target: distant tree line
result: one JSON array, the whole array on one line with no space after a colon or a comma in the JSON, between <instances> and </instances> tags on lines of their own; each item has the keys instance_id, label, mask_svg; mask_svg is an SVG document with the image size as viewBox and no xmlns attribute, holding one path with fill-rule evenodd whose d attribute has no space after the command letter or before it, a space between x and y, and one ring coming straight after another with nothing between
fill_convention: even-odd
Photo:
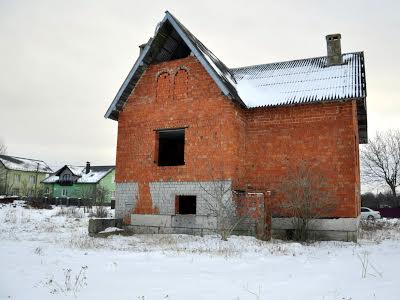
<instances>
[{"instance_id":1,"label":"distant tree line","mask_svg":"<svg viewBox=\"0 0 400 300\"><path fill-rule=\"evenodd\" d=\"M361 195L361 200L362 206L367 207L374 209L376 209L388 207L400 207L400 197L398 194L395 198L391 192L374 194L374 193L369 192Z\"/></svg>"}]
</instances>

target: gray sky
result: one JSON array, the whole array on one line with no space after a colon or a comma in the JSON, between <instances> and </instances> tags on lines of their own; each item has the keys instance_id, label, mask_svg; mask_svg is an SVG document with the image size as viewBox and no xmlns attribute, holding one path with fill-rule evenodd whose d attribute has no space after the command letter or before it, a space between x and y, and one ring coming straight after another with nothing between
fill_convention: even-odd
<instances>
[{"instance_id":1,"label":"gray sky","mask_svg":"<svg viewBox=\"0 0 400 300\"><path fill-rule=\"evenodd\" d=\"M169 10L229 67L234 67L326 55L325 34L342 33L342 52L365 51L367 83L368 122L370 138L377 131L400 127L400 77L398 73L400 69L400 32L399 1L224 1L70 1L18 1L0 0L0 137L6 144L10 155L43 159L51 165L82 164L89 160L94 164L115 164L117 122L104 119L104 114L136 59L139 51L138 46L152 36L157 23L164 17L164 11Z\"/></svg>"}]
</instances>

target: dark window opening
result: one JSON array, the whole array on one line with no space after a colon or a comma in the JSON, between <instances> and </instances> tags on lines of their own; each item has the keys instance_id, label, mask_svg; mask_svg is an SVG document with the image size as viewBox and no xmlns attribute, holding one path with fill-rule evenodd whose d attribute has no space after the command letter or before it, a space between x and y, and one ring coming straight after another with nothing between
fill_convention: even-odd
<instances>
[{"instance_id":1,"label":"dark window opening","mask_svg":"<svg viewBox=\"0 0 400 300\"><path fill-rule=\"evenodd\" d=\"M196 196L176 196L175 201L175 213L178 214L196 214Z\"/></svg>"},{"instance_id":2,"label":"dark window opening","mask_svg":"<svg viewBox=\"0 0 400 300\"><path fill-rule=\"evenodd\" d=\"M158 131L158 166L176 166L185 164L184 157L184 149L185 133L184 129L175 129L177 130L172 130Z\"/></svg>"}]
</instances>

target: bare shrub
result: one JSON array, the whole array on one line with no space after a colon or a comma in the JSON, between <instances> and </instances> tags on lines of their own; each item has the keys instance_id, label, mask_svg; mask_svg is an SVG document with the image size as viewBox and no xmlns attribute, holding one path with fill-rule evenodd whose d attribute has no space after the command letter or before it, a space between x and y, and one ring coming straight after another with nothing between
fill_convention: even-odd
<instances>
[{"instance_id":1,"label":"bare shrub","mask_svg":"<svg viewBox=\"0 0 400 300\"><path fill-rule=\"evenodd\" d=\"M320 173L303 163L297 167L291 169L285 180L280 187L280 191L284 199L279 207L291 217L293 228L293 239L299 241L307 241L311 239L310 232L314 220L324 217L333 211L337 206L333 201L326 183Z\"/></svg>"},{"instance_id":2,"label":"bare shrub","mask_svg":"<svg viewBox=\"0 0 400 300\"><path fill-rule=\"evenodd\" d=\"M84 287L87 286L87 282L86 271L89 268L86 266L81 266L80 270L77 274L73 275L72 269L63 269L64 275L63 281L56 281L53 277L46 280L45 285L49 287L51 294L62 294L66 296L72 295L76 297L78 292Z\"/></svg>"},{"instance_id":3,"label":"bare shrub","mask_svg":"<svg viewBox=\"0 0 400 300\"><path fill-rule=\"evenodd\" d=\"M43 251L42 247L38 246L40 247L37 247L34 249L34 253L38 255L43 255Z\"/></svg>"},{"instance_id":4,"label":"bare shrub","mask_svg":"<svg viewBox=\"0 0 400 300\"><path fill-rule=\"evenodd\" d=\"M383 219L381 220L376 220L373 222L366 220L361 220L359 228L359 238L364 239L378 243L388 239L395 240L400 240L400 222L395 220L389 220Z\"/></svg>"},{"instance_id":5,"label":"bare shrub","mask_svg":"<svg viewBox=\"0 0 400 300\"><path fill-rule=\"evenodd\" d=\"M361 263L361 278L366 278L368 274L369 275L376 277L377 276L382 277L382 273L378 271L376 267L370 262L369 257L369 253L368 251L364 251L360 253L362 254L357 254L357 256ZM374 273L368 273L368 272L370 270Z\"/></svg>"},{"instance_id":6,"label":"bare shrub","mask_svg":"<svg viewBox=\"0 0 400 300\"><path fill-rule=\"evenodd\" d=\"M46 198L38 197L32 197L27 200L27 205L28 203L29 207L37 209L52 209L52 207L48 202L47 204Z\"/></svg>"},{"instance_id":7,"label":"bare shrub","mask_svg":"<svg viewBox=\"0 0 400 300\"><path fill-rule=\"evenodd\" d=\"M4 218L4 222L13 223L13 224L17 223L17 218L16 211L14 210L11 210L7 211Z\"/></svg>"},{"instance_id":8,"label":"bare shrub","mask_svg":"<svg viewBox=\"0 0 400 300\"><path fill-rule=\"evenodd\" d=\"M199 184L206 195L203 199L207 207L209 214L217 218L217 232L221 237L222 240L227 241L228 238L244 217L238 218L236 213L237 211L236 203L233 200L233 192L231 189L231 185L230 181L215 180L211 183L206 185L204 184Z\"/></svg>"},{"instance_id":9,"label":"bare shrub","mask_svg":"<svg viewBox=\"0 0 400 300\"><path fill-rule=\"evenodd\" d=\"M93 204L96 205L95 209L90 211L89 217L105 218L108 217L108 210L106 206L105 205L106 200L109 195L109 191L106 188L102 187L97 187L95 191L95 200Z\"/></svg>"},{"instance_id":10,"label":"bare shrub","mask_svg":"<svg viewBox=\"0 0 400 300\"><path fill-rule=\"evenodd\" d=\"M245 287L244 285L244 290L255 297L256 300L260 300L261 298L261 286L259 286L257 291L253 291L249 289L248 285L246 285Z\"/></svg>"},{"instance_id":11,"label":"bare shrub","mask_svg":"<svg viewBox=\"0 0 400 300\"><path fill-rule=\"evenodd\" d=\"M84 249L82 250L99 248L102 246L98 239L93 238L88 236L86 234L82 236L80 235L72 235L69 241L68 240L68 245L73 248Z\"/></svg>"},{"instance_id":12,"label":"bare shrub","mask_svg":"<svg viewBox=\"0 0 400 300\"><path fill-rule=\"evenodd\" d=\"M97 206L93 208L92 209L89 214L89 217L102 218L107 218L108 216L108 210L106 206Z\"/></svg>"},{"instance_id":13,"label":"bare shrub","mask_svg":"<svg viewBox=\"0 0 400 300\"><path fill-rule=\"evenodd\" d=\"M232 189L230 181L216 179L211 182L206 184L200 182L200 186L206 196L201 197L205 204L208 215L215 216L217 221L217 226L216 231L223 241L227 241L228 239L237 228L247 220L253 219L254 222L257 226L262 223L262 227L263 234L258 235L259 238L266 239L264 224L265 211L264 202L260 203L254 198L241 197L246 193L239 193L233 190Z\"/></svg>"},{"instance_id":14,"label":"bare shrub","mask_svg":"<svg viewBox=\"0 0 400 300\"><path fill-rule=\"evenodd\" d=\"M81 212L79 208L72 206L70 207L62 207L56 212L54 216L64 216L76 218L81 218L83 217L83 213Z\"/></svg>"}]
</instances>

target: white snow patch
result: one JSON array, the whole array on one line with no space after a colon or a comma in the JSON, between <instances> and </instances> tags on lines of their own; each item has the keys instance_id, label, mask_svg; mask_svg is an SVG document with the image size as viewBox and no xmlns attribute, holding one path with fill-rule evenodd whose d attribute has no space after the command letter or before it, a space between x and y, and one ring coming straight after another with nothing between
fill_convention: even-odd
<instances>
[{"instance_id":1,"label":"white snow patch","mask_svg":"<svg viewBox=\"0 0 400 300\"><path fill-rule=\"evenodd\" d=\"M21 204L15 206L8 204L0 205L0 299L76 299L72 293L54 292L54 286L49 281L65 286L65 273L68 269L73 278L85 267L87 285L80 288L76 295L78 299L94 299L99 300L115 298L124 299L305 299L384 299L391 300L398 299L398 271L400 267L400 226L389 221L384 223L388 225L378 227L374 236L361 239L359 243L331 242L321 242L308 245L276 240L264 242L251 237L232 236L226 243L215 236L164 235L142 235L126 236L114 235L107 238L94 238L87 236L88 216L82 213L83 217L77 218L57 207L51 210L24 209ZM360 260L366 254L369 262L366 278L362 278L362 268ZM382 234L387 238L375 240L376 235Z\"/></svg>"},{"instance_id":2,"label":"white snow patch","mask_svg":"<svg viewBox=\"0 0 400 300\"><path fill-rule=\"evenodd\" d=\"M109 227L104 230L99 232L100 233L106 233L117 232L122 231L124 230L116 227Z\"/></svg>"}]
</instances>

